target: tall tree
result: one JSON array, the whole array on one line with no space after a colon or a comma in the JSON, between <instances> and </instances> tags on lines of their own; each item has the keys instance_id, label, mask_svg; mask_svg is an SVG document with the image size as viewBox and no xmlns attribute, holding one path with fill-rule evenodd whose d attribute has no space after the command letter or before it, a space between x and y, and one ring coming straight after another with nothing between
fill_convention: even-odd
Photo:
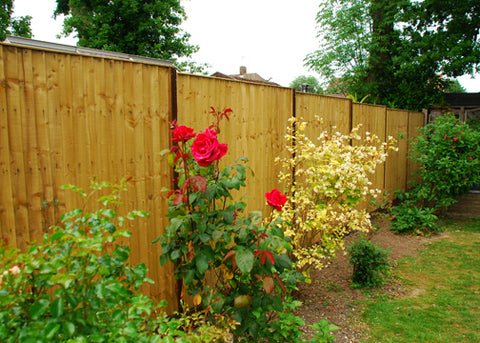
<instances>
[{"instance_id":1,"label":"tall tree","mask_svg":"<svg viewBox=\"0 0 480 343\"><path fill-rule=\"evenodd\" d=\"M57 7L54 15L65 14L63 35L67 36L73 33L79 38L78 45L88 47L152 57L171 60L175 62L182 57L189 57L199 48L188 43L190 35L181 31L179 26L186 17L185 11L178 0L57 0Z\"/></svg>"},{"instance_id":2,"label":"tall tree","mask_svg":"<svg viewBox=\"0 0 480 343\"><path fill-rule=\"evenodd\" d=\"M30 38L32 37L31 24L31 16L16 17L12 17L13 11L13 0L2 0L0 3L0 41L5 40L7 34L11 34L19 36Z\"/></svg>"},{"instance_id":3,"label":"tall tree","mask_svg":"<svg viewBox=\"0 0 480 343\"><path fill-rule=\"evenodd\" d=\"M464 0L457 2L446 0L401 1L397 0L324 0L317 18L320 42L320 49L306 57L306 65L331 81L335 75L335 86L344 93L357 94L360 98L369 95L368 101L396 107L418 110L440 100L443 90L449 83L445 76L453 77L476 72L480 62L480 0Z\"/></svg>"}]
</instances>

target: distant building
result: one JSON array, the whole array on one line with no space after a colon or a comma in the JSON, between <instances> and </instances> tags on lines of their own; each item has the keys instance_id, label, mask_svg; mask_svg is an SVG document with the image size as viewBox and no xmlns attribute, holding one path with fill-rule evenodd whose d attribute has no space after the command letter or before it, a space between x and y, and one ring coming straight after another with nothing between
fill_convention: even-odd
<instances>
[{"instance_id":1,"label":"distant building","mask_svg":"<svg viewBox=\"0 0 480 343\"><path fill-rule=\"evenodd\" d=\"M465 122L471 119L475 119L480 120L480 93L447 93L445 96L445 103L441 105L432 105L428 110L428 121L430 122L442 115L448 113L452 113L461 121Z\"/></svg>"},{"instance_id":2,"label":"distant building","mask_svg":"<svg viewBox=\"0 0 480 343\"><path fill-rule=\"evenodd\" d=\"M266 84L275 86L279 86L279 84L270 81L263 78L258 74L256 73L247 73L247 69L244 65L240 67L240 74L228 75L220 72L216 72L210 76L226 79L237 80L238 80L256 83Z\"/></svg>"}]
</instances>

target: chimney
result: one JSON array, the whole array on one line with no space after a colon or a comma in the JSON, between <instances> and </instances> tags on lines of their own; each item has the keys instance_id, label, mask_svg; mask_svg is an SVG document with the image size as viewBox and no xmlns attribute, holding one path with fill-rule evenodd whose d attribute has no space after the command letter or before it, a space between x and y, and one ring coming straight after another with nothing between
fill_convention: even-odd
<instances>
[{"instance_id":1,"label":"chimney","mask_svg":"<svg viewBox=\"0 0 480 343\"><path fill-rule=\"evenodd\" d=\"M240 76L244 76L246 73L246 66L240 66Z\"/></svg>"}]
</instances>

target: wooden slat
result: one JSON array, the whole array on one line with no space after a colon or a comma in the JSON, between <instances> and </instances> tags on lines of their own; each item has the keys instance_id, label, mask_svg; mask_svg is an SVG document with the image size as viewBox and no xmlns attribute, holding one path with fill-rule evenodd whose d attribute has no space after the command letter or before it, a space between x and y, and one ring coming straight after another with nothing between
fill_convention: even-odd
<instances>
[{"instance_id":1,"label":"wooden slat","mask_svg":"<svg viewBox=\"0 0 480 343\"><path fill-rule=\"evenodd\" d=\"M33 58L31 49L22 49L23 59L22 65L24 78L23 97L22 122L23 136L25 144L24 153L27 199L27 203L29 214L29 219L28 236L30 240L40 240L42 236L43 218L43 210L42 206L43 196L43 187L41 181L41 175L39 165L39 148L37 136L37 127L35 111L35 106L33 64Z\"/></svg>"},{"instance_id":2,"label":"wooden slat","mask_svg":"<svg viewBox=\"0 0 480 343\"><path fill-rule=\"evenodd\" d=\"M408 111L387 109L387 137L391 136L397 140L398 151L396 152L390 151L385 166L385 188L390 198L395 198L394 192L398 190L406 190L407 174L407 151L408 129Z\"/></svg>"},{"instance_id":3,"label":"wooden slat","mask_svg":"<svg viewBox=\"0 0 480 343\"><path fill-rule=\"evenodd\" d=\"M53 204L54 214L54 219L55 223L59 223L61 214L66 212L65 193L59 188L66 183L64 167L64 140L63 123L64 119L61 112L61 97L63 93L62 88L64 87L62 73L63 75L64 61L65 56L61 54L48 53L45 55L46 71L47 99L48 109L46 115L48 123L48 132L50 144L50 159L52 171Z\"/></svg>"},{"instance_id":4,"label":"wooden slat","mask_svg":"<svg viewBox=\"0 0 480 343\"><path fill-rule=\"evenodd\" d=\"M5 73L7 88L7 93L8 105L7 112L8 120L9 142L11 161L10 160L12 183L12 198L15 215L15 234L16 236L15 245L24 251L26 250L29 239L29 217L27 201L26 180L24 158L23 154L24 148L24 140L22 126L22 115L23 99L22 95L23 87L23 79L22 54L17 48L11 47L4 50L4 59L7 66Z\"/></svg>"},{"instance_id":5,"label":"wooden slat","mask_svg":"<svg viewBox=\"0 0 480 343\"><path fill-rule=\"evenodd\" d=\"M0 46L0 182L1 186L0 199L0 226L1 238L6 238L12 246L16 246L15 223L15 215L13 203L13 188L11 171L10 142L8 107L9 98L7 96L7 88L9 85L6 79L5 73L5 69L11 66L5 62L5 51L9 47Z\"/></svg>"},{"instance_id":6,"label":"wooden slat","mask_svg":"<svg viewBox=\"0 0 480 343\"><path fill-rule=\"evenodd\" d=\"M38 240L42 233L47 231L48 227L56 223L54 209L55 205L53 179L51 160L51 156L49 127L50 121L48 115L49 111L47 95L46 53L42 51L32 51L33 84L35 103L35 108L34 112L35 116L38 150L38 166L40 173L40 180L42 187L42 211L43 217L41 230L33 234Z\"/></svg>"},{"instance_id":7,"label":"wooden slat","mask_svg":"<svg viewBox=\"0 0 480 343\"><path fill-rule=\"evenodd\" d=\"M386 107L373 105L354 103L352 109L352 126L355 127L361 124L361 128L359 131L360 136L365 137L365 133L368 132L377 136L378 136L381 141L386 141ZM370 180L373 187L384 191L385 177L385 162L377 167L375 174ZM357 141L353 144L359 144Z\"/></svg>"}]
</instances>

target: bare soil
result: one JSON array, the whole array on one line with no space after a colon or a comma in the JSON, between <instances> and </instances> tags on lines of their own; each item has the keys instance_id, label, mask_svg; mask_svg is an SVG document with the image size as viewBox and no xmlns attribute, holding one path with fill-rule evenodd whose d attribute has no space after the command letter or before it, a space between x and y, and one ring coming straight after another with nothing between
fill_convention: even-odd
<instances>
[{"instance_id":1,"label":"bare soil","mask_svg":"<svg viewBox=\"0 0 480 343\"><path fill-rule=\"evenodd\" d=\"M330 323L337 325L340 329L332 333L336 335L335 343L359 342L364 339L368 338L368 328L360 320L361 309L359 307L358 302L368 296L368 292L351 288L352 269L347 256L342 254L333 260L329 266L319 271L315 270L311 271L311 284L302 284L296 298L304 303L297 314L309 325L317 322L322 319L326 319ZM390 251L391 264L395 266L397 259L407 255L413 256L418 255L419 251L431 242L440 238L446 234L438 234L428 237L398 235L389 230L390 222L385 218L376 219L377 226L381 228L368 236L373 242ZM387 294L396 297L409 296L416 290L408 290L399 284L394 277L390 277L383 287L375 290L376 293ZM355 233L345 238L347 247L361 233ZM309 334L309 328L305 327L304 331Z\"/></svg>"}]
</instances>

